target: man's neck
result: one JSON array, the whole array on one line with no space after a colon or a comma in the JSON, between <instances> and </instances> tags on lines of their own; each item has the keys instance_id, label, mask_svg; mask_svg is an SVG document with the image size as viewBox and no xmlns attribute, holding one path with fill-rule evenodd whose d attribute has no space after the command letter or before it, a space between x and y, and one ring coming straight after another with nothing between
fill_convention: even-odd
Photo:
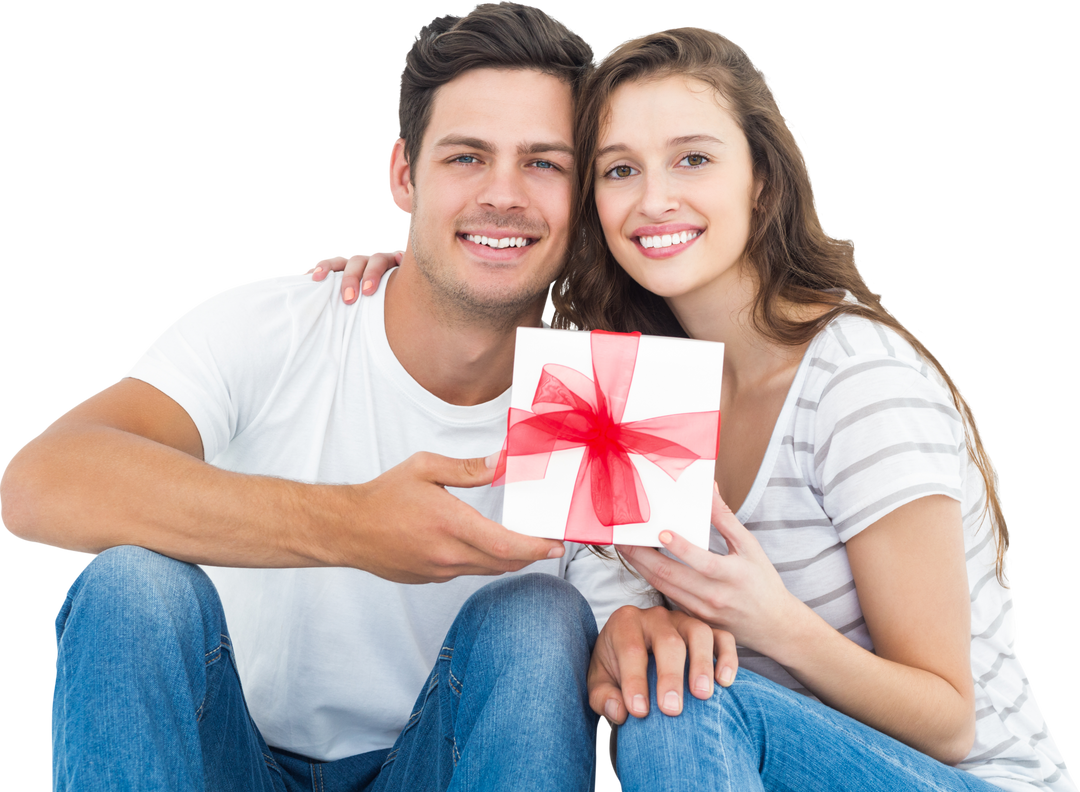
<instances>
[{"instance_id":1,"label":"man's neck","mask_svg":"<svg viewBox=\"0 0 1080 792\"><path fill-rule=\"evenodd\" d=\"M514 347L516 326L540 326L543 304L517 322L494 327L466 316L441 302L417 267L404 265L393 272L385 288L385 331L392 351L405 370L426 390L446 402L459 405L474 405L492 400L508 389L512 381Z\"/></svg>"}]
</instances>

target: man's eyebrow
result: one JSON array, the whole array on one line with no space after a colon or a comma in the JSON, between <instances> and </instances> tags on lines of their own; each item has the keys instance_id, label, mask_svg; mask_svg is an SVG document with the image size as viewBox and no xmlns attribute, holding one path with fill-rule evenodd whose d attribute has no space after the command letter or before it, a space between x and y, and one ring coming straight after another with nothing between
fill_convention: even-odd
<instances>
[{"instance_id":1,"label":"man's eyebrow","mask_svg":"<svg viewBox=\"0 0 1080 792\"><path fill-rule=\"evenodd\" d=\"M715 136L702 134L694 134L672 138L667 141L667 147L674 147L698 143L724 145L724 142ZM614 144L601 148L597 153L597 159L614 153L622 153L630 150L626 144Z\"/></svg>"},{"instance_id":2,"label":"man's eyebrow","mask_svg":"<svg viewBox=\"0 0 1080 792\"><path fill-rule=\"evenodd\" d=\"M565 143L557 142L534 142L519 144L517 150L519 155L543 154L548 153L564 153L573 158L575 152L573 147Z\"/></svg>"},{"instance_id":3,"label":"man's eyebrow","mask_svg":"<svg viewBox=\"0 0 1080 792\"><path fill-rule=\"evenodd\" d=\"M461 147L469 148L487 153L497 152L497 146L489 141L474 137L459 135L449 135L435 142L434 148ZM573 147L565 143L559 142L539 142L523 143L518 145L516 152L520 155L540 154L557 152L566 154L572 157L574 153Z\"/></svg>"}]
</instances>

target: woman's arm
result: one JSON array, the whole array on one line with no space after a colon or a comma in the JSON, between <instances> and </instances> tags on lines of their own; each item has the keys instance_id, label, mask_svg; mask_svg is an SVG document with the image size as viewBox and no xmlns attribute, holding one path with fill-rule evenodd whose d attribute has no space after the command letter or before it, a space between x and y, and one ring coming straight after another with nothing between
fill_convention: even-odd
<instances>
[{"instance_id":1,"label":"woman's arm","mask_svg":"<svg viewBox=\"0 0 1080 792\"><path fill-rule=\"evenodd\" d=\"M834 630L821 631L817 616L796 628L777 660L827 704L946 763L955 765L969 753L975 736L975 707L970 655L970 595L967 580L960 503L943 495L934 495L904 505L857 534L846 545L860 604L876 652L872 655Z\"/></svg>"},{"instance_id":2,"label":"woman's arm","mask_svg":"<svg viewBox=\"0 0 1080 792\"><path fill-rule=\"evenodd\" d=\"M774 658L823 702L946 763L955 764L967 755L975 738L974 694L970 665L970 606L959 503L939 494L907 503L876 522L846 543L863 614L876 650L872 654L842 635L787 590L759 544L717 496L714 500L713 522L728 543L728 556L713 554L696 547L675 534L661 533L661 541L684 565L648 548L621 548L626 557L652 585L690 613L714 627L731 631L740 645Z\"/></svg>"}]
</instances>

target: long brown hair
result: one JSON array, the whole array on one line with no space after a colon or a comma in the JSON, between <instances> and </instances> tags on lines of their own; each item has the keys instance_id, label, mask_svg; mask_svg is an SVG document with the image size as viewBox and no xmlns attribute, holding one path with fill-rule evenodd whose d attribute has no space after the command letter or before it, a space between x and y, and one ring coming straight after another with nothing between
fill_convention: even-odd
<instances>
[{"instance_id":1,"label":"long brown hair","mask_svg":"<svg viewBox=\"0 0 1080 792\"><path fill-rule=\"evenodd\" d=\"M743 259L754 271L758 285L751 312L754 328L776 343L795 346L805 344L839 315L849 314L875 321L899 333L942 376L965 423L967 451L985 481L986 506L997 541L997 576L1004 583L1004 555L1010 540L997 492L996 475L986 453L969 406L938 360L880 304L880 296L870 291L855 266L852 242L831 238L822 231L803 157L764 79L741 48L716 33L684 27L628 41L606 58L590 77L578 107L575 135L577 157L571 255L553 290L554 327L632 331L682 337L687 335L664 299L641 287L621 268L607 247L594 198L595 162L602 126L607 120L611 95L620 84L681 74L709 83L722 97L748 140L756 179L762 184ZM822 306L814 319L802 319L787 309L791 304ZM843 299L850 292L856 302Z\"/></svg>"}]
</instances>

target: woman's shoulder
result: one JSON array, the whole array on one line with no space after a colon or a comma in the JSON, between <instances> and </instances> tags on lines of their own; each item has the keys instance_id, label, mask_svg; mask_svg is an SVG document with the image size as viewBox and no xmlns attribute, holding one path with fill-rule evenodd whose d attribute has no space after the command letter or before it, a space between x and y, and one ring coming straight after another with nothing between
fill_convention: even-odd
<instances>
[{"instance_id":1,"label":"woman's shoulder","mask_svg":"<svg viewBox=\"0 0 1080 792\"><path fill-rule=\"evenodd\" d=\"M844 314L831 321L814 339L807 350L807 371L800 395L803 402L822 408L827 414L840 415L867 408L871 405L919 408L932 405L951 420L959 419L952 396L939 372L898 332L876 321L859 316Z\"/></svg>"}]
</instances>

